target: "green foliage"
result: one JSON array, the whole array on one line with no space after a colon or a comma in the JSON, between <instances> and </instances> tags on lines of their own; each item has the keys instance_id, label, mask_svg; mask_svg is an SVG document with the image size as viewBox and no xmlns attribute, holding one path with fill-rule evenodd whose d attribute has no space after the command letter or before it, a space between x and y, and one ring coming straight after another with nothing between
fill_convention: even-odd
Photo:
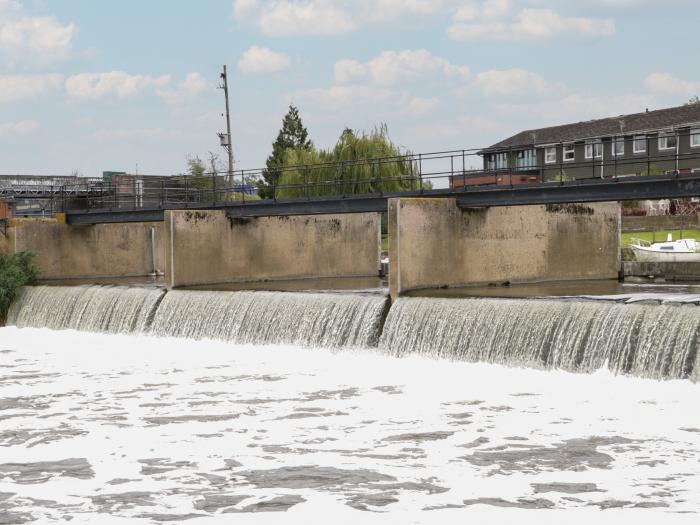
<instances>
[{"instance_id":1,"label":"green foliage","mask_svg":"<svg viewBox=\"0 0 700 525\"><path fill-rule=\"evenodd\" d=\"M35 284L39 275L39 271L34 262L34 254L27 252L20 252L20 253L9 255L0 254L0 321L5 319L10 306L16 297L19 291L22 286Z\"/></svg>"},{"instance_id":2,"label":"green foliage","mask_svg":"<svg viewBox=\"0 0 700 525\"><path fill-rule=\"evenodd\" d=\"M700 97L697 95L694 96L689 99L689 101L685 104L688 105L700 105Z\"/></svg>"},{"instance_id":3,"label":"green foliage","mask_svg":"<svg viewBox=\"0 0 700 525\"><path fill-rule=\"evenodd\" d=\"M666 172L664 170L653 164L652 164L646 168L642 171L640 175L643 176L653 176L662 175Z\"/></svg>"},{"instance_id":4,"label":"green foliage","mask_svg":"<svg viewBox=\"0 0 700 525\"><path fill-rule=\"evenodd\" d=\"M291 149L303 151L312 151L313 145L308 136L308 131L304 126L298 110L294 105L290 105L287 113L283 119L282 126L275 141L272 146L272 152L266 161L266 168L262 174L262 180L258 182L258 194L263 198L271 198L275 182L279 175L279 170L275 169L284 166L287 155L287 151Z\"/></svg>"},{"instance_id":5,"label":"green foliage","mask_svg":"<svg viewBox=\"0 0 700 525\"><path fill-rule=\"evenodd\" d=\"M381 126L370 133L353 131L349 129L344 130L334 148L330 150L317 149L313 147L288 149L285 154L284 161L285 170L280 174L277 196L283 198L307 196L307 191L309 197L342 194L357 194L400 191L419 188L417 163L412 158L410 152L402 152L400 148L389 140L386 126Z\"/></svg>"},{"instance_id":6,"label":"green foliage","mask_svg":"<svg viewBox=\"0 0 700 525\"><path fill-rule=\"evenodd\" d=\"M195 155L189 155L186 157L187 167L187 175L199 177L203 176L206 170L204 163L199 156Z\"/></svg>"}]
</instances>

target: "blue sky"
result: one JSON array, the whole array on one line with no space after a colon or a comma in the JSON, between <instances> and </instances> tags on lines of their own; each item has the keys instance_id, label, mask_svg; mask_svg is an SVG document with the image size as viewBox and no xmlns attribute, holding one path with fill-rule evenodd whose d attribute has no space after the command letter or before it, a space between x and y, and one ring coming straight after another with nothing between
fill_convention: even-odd
<instances>
[{"instance_id":1,"label":"blue sky","mask_svg":"<svg viewBox=\"0 0 700 525\"><path fill-rule=\"evenodd\" d=\"M232 99L232 125L236 169L262 166L289 102L297 105L316 145L331 147L344 127L367 130L386 122L393 141L417 153L485 146L520 130L681 104L700 92L696 34L700 3L696 0L224 0L0 0L0 173L64 174L75 170L92 177L107 169L159 174L183 172L187 154L217 153L224 159L216 133L224 130L222 91L216 89L222 64L228 64Z\"/></svg>"}]
</instances>

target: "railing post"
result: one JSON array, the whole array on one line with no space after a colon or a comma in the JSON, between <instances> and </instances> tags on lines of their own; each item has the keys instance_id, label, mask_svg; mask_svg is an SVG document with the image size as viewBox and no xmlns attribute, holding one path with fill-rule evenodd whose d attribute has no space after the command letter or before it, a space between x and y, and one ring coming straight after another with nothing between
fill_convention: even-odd
<instances>
[{"instance_id":1,"label":"railing post","mask_svg":"<svg viewBox=\"0 0 700 525\"><path fill-rule=\"evenodd\" d=\"M310 198L308 182L308 166L304 165L304 190L306 199L309 200Z\"/></svg>"},{"instance_id":2,"label":"railing post","mask_svg":"<svg viewBox=\"0 0 700 525\"><path fill-rule=\"evenodd\" d=\"M276 181L278 172L274 169L271 174L272 182L272 196L273 202L276 202Z\"/></svg>"},{"instance_id":3,"label":"railing post","mask_svg":"<svg viewBox=\"0 0 700 525\"><path fill-rule=\"evenodd\" d=\"M422 154L419 154L419 173L420 193L423 193L423 189L422 170Z\"/></svg>"}]
</instances>

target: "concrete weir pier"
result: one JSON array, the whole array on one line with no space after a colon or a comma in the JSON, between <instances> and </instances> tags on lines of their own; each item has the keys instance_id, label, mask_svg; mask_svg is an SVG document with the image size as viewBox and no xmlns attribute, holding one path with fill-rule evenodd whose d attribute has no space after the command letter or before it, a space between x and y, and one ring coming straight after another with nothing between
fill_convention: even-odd
<instances>
[{"instance_id":1,"label":"concrete weir pier","mask_svg":"<svg viewBox=\"0 0 700 525\"><path fill-rule=\"evenodd\" d=\"M67 225L62 214L52 218L11 219L5 235L0 234L0 253L32 252L41 273L41 278L47 280L139 277L149 275L162 268L164 263L163 222L118 223L77 226Z\"/></svg>"},{"instance_id":2,"label":"concrete weir pier","mask_svg":"<svg viewBox=\"0 0 700 525\"><path fill-rule=\"evenodd\" d=\"M393 299L411 290L453 286L589 279L616 279L620 268L620 207L618 203L566 204L460 209L455 199L397 199L389 199L390 292Z\"/></svg>"},{"instance_id":3,"label":"concrete weir pier","mask_svg":"<svg viewBox=\"0 0 700 525\"><path fill-rule=\"evenodd\" d=\"M166 285L170 288L196 285L290 279L377 276L379 271L381 230L379 213L331 215L279 216L255 218L230 218L221 210L189 211L167 211L165 215L166 259Z\"/></svg>"}]
</instances>

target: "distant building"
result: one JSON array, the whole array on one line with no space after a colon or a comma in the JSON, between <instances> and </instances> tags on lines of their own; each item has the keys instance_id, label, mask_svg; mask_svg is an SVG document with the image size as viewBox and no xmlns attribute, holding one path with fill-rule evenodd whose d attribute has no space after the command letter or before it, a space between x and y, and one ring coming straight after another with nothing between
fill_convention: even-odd
<instances>
[{"instance_id":1,"label":"distant building","mask_svg":"<svg viewBox=\"0 0 700 525\"><path fill-rule=\"evenodd\" d=\"M500 177L504 180L510 177L520 182L522 177L530 181L568 180L601 177L615 177L646 174L681 173L700 172L700 103L653 111L524 131L497 143L479 152L483 157L483 167L488 172L492 172L495 179Z\"/></svg>"}]
</instances>

